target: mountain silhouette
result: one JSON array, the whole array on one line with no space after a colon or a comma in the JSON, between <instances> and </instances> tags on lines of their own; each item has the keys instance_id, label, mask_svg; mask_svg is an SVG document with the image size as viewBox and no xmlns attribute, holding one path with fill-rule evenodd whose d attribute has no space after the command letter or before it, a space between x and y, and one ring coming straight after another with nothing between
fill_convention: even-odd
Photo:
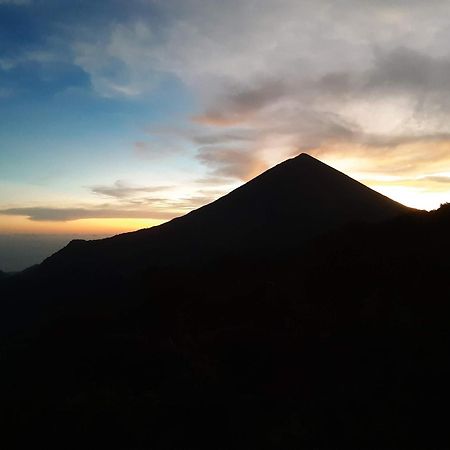
<instances>
[{"instance_id":1,"label":"mountain silhouette","mask_svg":"<svg viewBox=\"0 0 450 450\"><path fill-rule=\"evenodd\" d=\"M216 201L162 225L97 241L74 240L65 248L48 259L36 270L54 271L77 275L81 273L96 273L98 277L103 272L110 276L112 270L121 274L129 274L146 267L209 263L213 259L217 260L225 256L234 257L271 252L284 252L298 246L316 236L353 221L378 222L406 213L410 209L376 192L310 156L303 153L276 166Z\"/></svg>"}]
</instances>

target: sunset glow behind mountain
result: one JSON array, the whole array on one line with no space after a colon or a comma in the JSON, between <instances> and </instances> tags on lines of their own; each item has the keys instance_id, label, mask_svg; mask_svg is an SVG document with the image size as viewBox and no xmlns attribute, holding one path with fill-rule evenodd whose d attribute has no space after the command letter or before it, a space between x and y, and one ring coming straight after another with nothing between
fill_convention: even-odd
<instances>
[{"instance_id":1,"label":"sunset glow behind mountain","mask_svg":"<svg viewBox=\"0 0 450 450\"><path fill-rule=\"evenodd\" d=\"M393 199L416 208L433 209L450 199L450 98L448 37L450 5L446 2L294 1L193 1L112 0L104 2L37 0L4 0L0 2L0 233L67 234L110 234L152 226L206 204L285 159L305 151Z\"/></svg>"}]
</instances>

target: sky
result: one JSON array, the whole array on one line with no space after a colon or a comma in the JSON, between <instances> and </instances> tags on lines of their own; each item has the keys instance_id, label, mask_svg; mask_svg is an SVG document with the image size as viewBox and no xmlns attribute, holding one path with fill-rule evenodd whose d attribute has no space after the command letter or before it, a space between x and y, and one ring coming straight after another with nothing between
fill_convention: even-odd
<instances>
[{"instance_id":1,"label":"sky","mask_svg":"<svg viewBox=\"0 0 450 450\"><path fill-rule=\"evenodd\" d=\"M18 258L8 237L28 236L19 242L54 242L52 250L74 236L102 236L152 226L212 201L284 159L306 152L378 191L409 206L431 210L450 200L450 2L443 0L157 0L0 0L0 266L13 270L42 258L48 247L31 261ZM2 256L23 262L7 264Z\"/></svg>"}]
</instances>

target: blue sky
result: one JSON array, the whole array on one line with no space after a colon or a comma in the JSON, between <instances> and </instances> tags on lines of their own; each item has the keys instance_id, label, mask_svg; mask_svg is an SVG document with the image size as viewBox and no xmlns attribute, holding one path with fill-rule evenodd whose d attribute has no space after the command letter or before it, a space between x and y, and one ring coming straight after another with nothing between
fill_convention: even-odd
<instances>
[{"instance_id":1,"label":"blue sky","mask_svg":"<svg viewBox=\"0 0 450 450\"><path fill-rule=\"evenodd\" d=\"M450 198L450 51L447 44L450 37L450 5L445 0L375 2L367 0L226 0L105 0L100 2L67 0L0 0L0 234L109 234L159 223L210 201L288 157L305 151L394 199L419 208L433 209Z\"/></svg>"},{"instance_id":2,"label":"blue sky","mask_svg":"<svg viewBox=\"0 0 450 450\"><path fill-rule=\"evenodd\" d=\"M103 44L100 31L145 16L146 24L157 24L162 14L142 2L86 2L20 1L0 3L0 134L2 138L0 157L0 178L3 190L0 200L4 210L32 207L61 208L83 208L87 202L100 210L107 199L92 194L92 188L100 184L111 185L118 181L123 185L138 186L169 184L174 186L196 176L201 177L202 171L194 158L188 158L192 150L188 142L177 142L176 147L182 149L174 160L169 147L174 145L163 133L151 133L150 129L176 126L196 110L196 100L179 79L169 73L154 76L150 87L145 86L130 94L108 86L129 83L128 69L118 58L109 58L96 75L97 80L78 62L75 50L80 34L94 41L95 51L100 51ZM130 208L122 203L107 206L110 210ZM175 207L166 217L182 212ZM162 214L158 211L154 218L159 221ZM153 218L147 212L142 217ZM170 169L164 170L168 160Z\"/></svg>"}]
</instances>

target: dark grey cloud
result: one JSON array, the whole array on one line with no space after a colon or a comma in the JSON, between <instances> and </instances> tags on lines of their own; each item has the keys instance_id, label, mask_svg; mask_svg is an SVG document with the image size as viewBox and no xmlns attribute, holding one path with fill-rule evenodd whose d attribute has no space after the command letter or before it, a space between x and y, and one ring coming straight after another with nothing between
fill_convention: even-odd
<instances>
[{"instance_id":1,"label":"dark grey cloud","mask_svg":"<svg viewBox=\"0 0 450 450\"><path fill-rule=\"evenodd\" d=\"M21 208L12 208L0 210L1 215L25 216L34 221L52 221L63 222L84 219L123 218L137 218L160 219L164 220L169 219L177 215L177 212L165 211L149 211L141 210L119 209L83 208L62 208L40 207L25 207Z\"/></svg>"},{"instance_id":2,"label":"dark grey cloud","mask_svg":"<svg viewBox=\"0 0 450 450\"><path fill-rule=\"evenodd\" d=\"M228 125L238 124L249 119L257 112L278 100L287 93L286 85L280 80L263 81L259 83L255 80L253 85L243 87L238 85L227 88L227 94L220 97L216 100L218 106L213 106L204 113L204 114L194 117L194 121L207 125L227 126Z\"/></svg>"},{"instance_id":3,"label":"dark grey cloud","mask_svg":"<svg viewBox=\"0 0 450 450\"><path fill-rule=\"evenodd\" d=\"M254 133L248 130L234 130L233 132L227 133L216 133L200 134L192 136L192 141L196 144L203 145L226 144L240 142L248 142L254 140Z\"/></svg>"},{"instance_id":4,"label":"dark grey cloud","mask_svg":"<svg viewBox=\"0 0 450 450\"><path fill-rule=\"evenodd\" d=\"M446 176L428 176L423 178L426 180L428 180L439 183L450 183L450 177Z\"/></svg>"},{"instance_id":5,"label":"dark grey cloud","mask_svg":"<svg viewBox=\"0 0 450 450\"><path fill-rule=\"evenodd\" d=\"M219 176L240 178L238 179L247 180L267 169L267 165L262 161L256 153L243 150L239 148L218 148L214 146L206 146L199 149L197 157L201 162L212 169L211 174Z\"/></svg>"},{"instance_id":6,"label":"dark grey cloud","mask_svg":"<svg viewBox=\"0 0 450 450\"><path fill-rule=\"evenodd\" d=\"M92 186L90 189L93 193L101 195L115 198L120 199L128 199L140 195L147 193L159 192L171 188L168 186L143 186L137 187L131 186L127 183L118 179L112 186L102 185Z\"/></svg>"},{"instance_id":7,"label":"dark grey cloud","mask_svg":"<svg viewBox=\"0 0 450 450\"><path fill-rule=\"evenodd\" d=\"M450 59L447 57L434 57L420 51L405 47L400 47L387 52L385 51L376 51L375 66L367 75L367 81L363 86L364 89L368 89L381 90L385 92L393 91L404 91L410 93L420 93L425 92L429 93L442 91L447 93L450 86L450 79L448 75L450 68Z\"/></svg>"},{"instance_id":8,"label":"dark grey cloud","mask_svg":"<svg viewBox=\"0 0 450 450\"><path fill-rule=\"evenodd\" d=\"M371 49L372 63L366 67L353 66L336 72L327 72L304 83L303 80L297 87L303 89L307 88L315 97L319 96L321 98L329 96L348 101L357 98L364 98L371 99L373 95L377 95L389 102L390 95L406 95L419 98L424 95L430 95L438 92L443 93L448 97L450 82L448 75L450 68L450 55L437 57L416 49L405 47L394 47L392 48L377 48Z\"/></svg>"}]
</instances>

